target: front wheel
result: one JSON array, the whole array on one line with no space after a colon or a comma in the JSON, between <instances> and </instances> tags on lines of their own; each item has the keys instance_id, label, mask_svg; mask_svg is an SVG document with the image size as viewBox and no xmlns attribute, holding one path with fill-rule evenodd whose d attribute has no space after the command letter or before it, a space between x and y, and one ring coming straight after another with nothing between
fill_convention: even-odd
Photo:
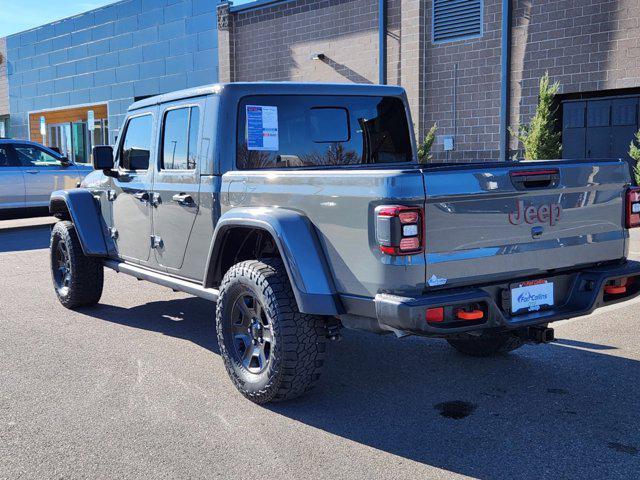
<instances>
[{"instance_id":1,"label":"front wheel","mask_svg":"<svg viewBox=\"0 0 640 480\"><path fill-rule=\"evenodd\" d=\"M85 256L84 254L73 223L68 221L61 221L56 223L52 230L50 248L52 278L56 294L61 304L70 309L97 304L102 294L104 277L103 265L98 259Z\"/></svg>"},{"instance_id":2,"label":"front wheel","mask_svg":"<svg viewBox=\"0 0 640 480\"><path fill-rule=\"evenodd\" d=\"M319 379L325 358L326 334L322 318L301 313L298 309L284 265L279 259L265 259L261 261L253 260L237 263L226 273L220 288L220 294L216 308L216 325L219 348L227 371L236 388L247 398L259 404L296 398L310 390Z\"/></svg>"},{"instance_id":3,"label":"front wheel","mask_svg":"<svg viewBox=\"0 0 640 480\"><path fill-rule=\"evenodd\" d=\"M485 332L478 336L466 335L456 338L447 339L448 343L459 352L466 355L477 357L487 357L505 354L518 348L523 345L523 340L508 332Z\"/></svg>"}]
</instances>

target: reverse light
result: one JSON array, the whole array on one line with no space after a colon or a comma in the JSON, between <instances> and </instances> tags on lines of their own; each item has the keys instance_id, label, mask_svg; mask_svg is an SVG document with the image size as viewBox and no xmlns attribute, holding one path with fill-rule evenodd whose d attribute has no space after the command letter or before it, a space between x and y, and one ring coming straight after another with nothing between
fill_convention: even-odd
<instances>
[{"instance_id":1,"label":"reverse light","mask_svg":"<svg viewBox=\"0 0 640 480\"><path fill-rule=\"evenodd\" d=\"M424 250L423 237L423 224L424 212L421 207L409 206L399 206L380 206L375 209L376 219L376 238L381 252L387 255L409 255L420 253Z\"/></svg>"},{"instance_id":2,"label":"reverse light","mask_svg":"<svg viewBox=\"0 0 640 480\"><path fill-rule=\"evenodd\" d=\"M626 197L626 228L635 228L640 226L640 187L632 187L627 190Z\"/></svg>"}]
</instances>

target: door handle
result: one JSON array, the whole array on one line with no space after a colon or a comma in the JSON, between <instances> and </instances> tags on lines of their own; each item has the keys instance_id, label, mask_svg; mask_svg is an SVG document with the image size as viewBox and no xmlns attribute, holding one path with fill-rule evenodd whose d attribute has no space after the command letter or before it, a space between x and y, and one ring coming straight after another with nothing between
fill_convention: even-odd
<instances>
[{"instance_id":1,"label":"door handle","mask_svg":"<svg viewBox=\"0 0 640 480\"><path fill-rule=\"evenodd\" d=\"M26 173L33 174L38 174L39 172L39 170L26 170Z\"/></svg>"},{"instance_id":2,"label":"door handle","mask_svg":"<svg viewBox=\"0 0 640 480\"><path fill-rule=\"evenodd\" d=\"M180 193L180 194L173 195L172 200L177 203L184 206L192 206L194 205L194 201L192 197L188 194Z\"/></svg>"},{"instance_id":3,"label":"door handle","mask_svg":"<svg viewBox=\"0 0 640 480\"><path fill-rule=\"evenodd\" d=\"M138 192L132 195L140 201L144 203L147 203L149 200L149 193L147 192Z\"/></svg>"}]
</instances>

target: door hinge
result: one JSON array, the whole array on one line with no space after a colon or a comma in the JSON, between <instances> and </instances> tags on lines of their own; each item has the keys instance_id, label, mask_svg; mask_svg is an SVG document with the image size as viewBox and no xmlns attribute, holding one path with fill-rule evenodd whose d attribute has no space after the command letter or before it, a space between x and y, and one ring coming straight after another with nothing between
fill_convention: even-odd
<instances>
[{"instance_id":1,"label":"door hinge","mask_svg":"<svg viewBox=\"0 0 640 480\"><path fill-rule=\"evenodd\" d=\"M111 238L115 240L118 238L118 232L116 228L109 228L109 233Z\"/></svg>"},{"instance_id":2,"label":"door hinge","mask_svg":"<svg viewBox=\"0 0 640 480\"><path fill-rule=\"evenodd\" d=\"M159 249L163 248L163 242L160 236L155 235L151 235L151 247L154 249Z\"/></svg>"},{"instance_id":3,"label":"door hinge","mask_svg":"<svg viewBox=\"0 0 640 480\"><path fill-rule=\"evenodd\" d=\"M113 201L116 199L117 195L116 191L114 190L108 190L107 193L107 197L108 201Z\"/></svg>"}]
</instances>

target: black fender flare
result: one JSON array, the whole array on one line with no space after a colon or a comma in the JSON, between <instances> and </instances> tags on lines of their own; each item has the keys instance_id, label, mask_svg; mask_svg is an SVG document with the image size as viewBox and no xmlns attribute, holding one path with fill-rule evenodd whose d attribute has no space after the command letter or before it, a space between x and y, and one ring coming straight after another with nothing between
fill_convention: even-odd
<instances>
[{"instance_id":1,"label":"black fender flare","mask_svg":"<svg viewBox=\"0 0 640 480\"><path fill-rule=\"evenodd\" d=\"M74 225L83 250L84 254L88 256L108 256L109 251L106 242L102 219L95 200L91 191L83 188L69 190L63 190L55 191L51 194L49 208L51 214L68 214Z\"/></svg>"},{"instance_id":2,"label":"black fender flare","mask_svg":"<svg viewBox=\"0 0 640 480\"><path fill-rule=\"evenodd\" d=\"M302 313L333 316L343 313L343 309L314 226L306 216L296 211L283 208L244 207L231 210L222 215L216 225L207 260L207 271L204 281L204 288L211 288L217 280L215 264L221 252L225 232L235 227L250 227L264 230L273 237L288 274L299 309Z\"/></svg>"}]
</instances>

